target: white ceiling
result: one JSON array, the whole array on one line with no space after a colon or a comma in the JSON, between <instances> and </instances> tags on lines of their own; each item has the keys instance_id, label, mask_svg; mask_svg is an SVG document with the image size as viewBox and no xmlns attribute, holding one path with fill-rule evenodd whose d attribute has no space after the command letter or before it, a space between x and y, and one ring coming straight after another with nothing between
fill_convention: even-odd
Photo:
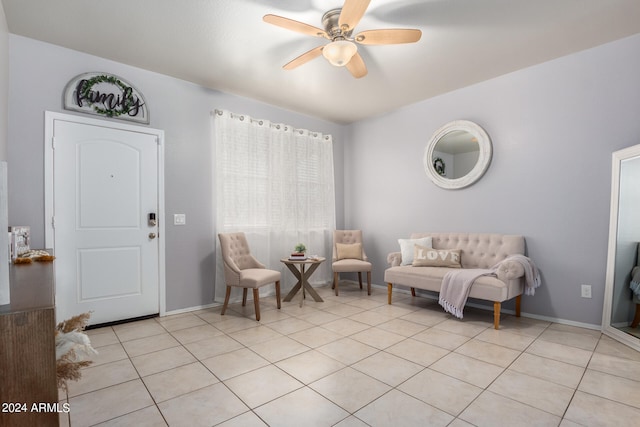
<instances>
[{"instance_id":1,"label":"white ceiling","mask_svg":"<svg viewBox=\"0 0 640 427\"><path fill-rule=\"evenodd\" d=\"M539 63L635 34L640 32L640 0L373 0L353 34L367 29L416 28L422 30L422 39L416 44L383 46L360 46L359 51L368 68L368 76L355 80L346 69L336 68L320 57L291 71L284 71L281 66L299 55L328 41L286 30L263 22L261 16L271 13L320 27L323 13L344 3L340 0L2 0L10 32L193 82L206 87L259 100L291 110L340 123L349 123Z\"/></svg>"}]
</instances>

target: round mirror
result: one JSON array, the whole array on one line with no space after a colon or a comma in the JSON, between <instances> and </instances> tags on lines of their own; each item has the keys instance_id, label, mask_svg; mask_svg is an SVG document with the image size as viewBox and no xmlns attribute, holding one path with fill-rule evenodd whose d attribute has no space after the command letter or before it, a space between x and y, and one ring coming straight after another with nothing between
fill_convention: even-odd
<instances>
[{"instance_id":1,"label":"round mirror","mask_svg":"<svg viewBox=\"0 0 640 427\"><path fill-rule=\"evenodd\" d=\"M425 172L436 185L448 189L457 189L466 187L476 182L487 170L491 160L492 148L489 136L480 126L470 121L459 120L448 123L436 131L426 146L424 157Z\"/></svg>"}]
</instances>

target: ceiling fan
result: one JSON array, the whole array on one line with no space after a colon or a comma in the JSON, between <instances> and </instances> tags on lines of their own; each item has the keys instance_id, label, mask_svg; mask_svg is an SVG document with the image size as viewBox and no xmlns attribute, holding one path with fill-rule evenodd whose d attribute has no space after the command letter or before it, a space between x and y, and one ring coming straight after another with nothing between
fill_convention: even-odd
<instances>
[{"instance_id":1,"label":"ceiling fan","mask_svg":"<svg viewBox=\"0 0 640 427\"><path fill-rule=\"evenodd\" d=\"M364 77L367 73L367 69L362 58L358 52L357 44L366 45L380 45L413 43L419 41L422 34L420 30L414 29L384 29L363 31L352 36L353 30L364 14L371 0L345 0L343 7L330 10L323 15L322 19L323 29L284 17L268 14L262 18L265 22L307 35L324 38L332 42L325 45L319 46L304 53L283 66L284 70L291 70L317 57L322 54L332 65L340 67L345 66L355 78Z\"/></svg>"}]
</instances>

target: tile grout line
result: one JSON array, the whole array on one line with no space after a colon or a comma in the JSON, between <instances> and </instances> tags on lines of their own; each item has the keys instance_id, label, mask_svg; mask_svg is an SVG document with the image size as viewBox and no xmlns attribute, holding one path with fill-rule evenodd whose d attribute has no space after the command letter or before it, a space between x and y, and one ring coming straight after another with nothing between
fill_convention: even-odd
<instances>
[{"instance_id":1,"label":"tile grout line","mask_svg":"<svg viewBox=\"0 0 640 427\"><path fill-rule=\"evenodd\" d=\"M194 325L170 331L157 319L154 319L157 325L158 323L166 333L179 343L176 347L181 347L191 356L215 378L224 385L227 390L248 408L248 411L243 412L232 417L225 421L215 422L218 423L223 423L250 412L255 416L266 424L268 422L261 418L255 410L285 396L305 388L320 396L343 410L349 415L342 419L338 423L343 421L352 416L361 421L364 422L355 416L355 413L385 396L394 390L419 401L453 417L452 422L458 419L462 420L464 419L458 417L465 411L484 393L488 391L489 387L493 384L506 372L510 369L523 354L531 354L538 357L564 363L568 363L563 361L546 356L539 356L534 353L527 353L527 350L538 341L554 343L555 344L560 344L553 341L549 341L542 338L543 333L550 330L556 330L573 334L575 333L579 333L579 331L565 331L561 329L553 329L554 322L545 322L545 327L522 349L517 349L497 344L491 341L486 341L479 338L478 337L490 328L485 327L481 331L470 337L466 335L460 335L468 339L454 348L445 348L414 338L416 336L430 330L438 330L450 334L459 335L454 332L449 331L445 329L439 329L435 327L450 319L444 318L436 323L431 325L427 325L409 320L403 317L418 312L425 307L411 306L414 307L419 307L409 313L398 315L397 314L391 315L384 321L373 325L350 318L362 313L375 312L374 310L385 307L384 303L366 308L353 304L360 300L364 300L364 298L354 298L343 302L331 300L332 306L336 307L335 310L327 311L321 308L311 307L314 310L316 310L320 313L327 313L337 315L338 319L331 321L317 324L308 322L312 324L309 328L294 332L286 333L282 333L268 325L271 323L275 323L281 320L276 320L254 326L243 326L239 329L232 328L227 332L216 327L216 324L206 320L205 318L201 318L198 314L193 313L191 315L202 321L207 325L212 327L226 337L241 345L240 349L232 350L221 353L218 355L226 354L243 349L249 350L253 354L267 361L269 363L264 366L271 366L276 368L281 372L292 378L303 385L282 395L276 397L253 408L249 407L247 403L229 388L225 381L221 379L203 363L204 359L200 359L179 340L174 335L175 332L206 325ZM519 354L504 367L498 365L502 370L487 386L482 388L482 391L461 410L458 415L454 415L428 403L419 398L406 393L399 389L400 386L416 376L424 372L440 360L452 353L465 356L486 363L490 363L472 356L468 356L462 353L458 353L455 351L473 340L476 340L483 343L515 351ZM273 338L254 343L248 342L251 345L247 345L230 335L240 332L245 331L253 327L259 328L263 327L280 335L277 339L284 337L291 339L300 344L308 348L309 346L303 342L290 337L291 334L318 327L335 334L336 332L325 327L325 326L334 321L344 320L345 319L360 323L368 328L345 335L338 333L336 334L341 336L333 339L327 343L314 347L309 348L302 353L297 353L280 360L273 362L264 358L261 354L250 347L272 340ZM421 368L420 370L412 374L407 378L395 385L388 384L381 380L365 372L360 371L354 367L357 364L368 358L382 353L394 356L415 364L417 363L407 358L390 353L387 350L396 345L409 341L411 340L446 350L447 352L435 360L431 361L428 366L418 364ZM380 382L391 388L371 401L366 403L353 412L347 410L329 397L325 396L311 387L310 385L346 368L352 369L372 379ZM344 367L339 369L336 371L326 374L319 378L315 379L308 384L305 383L286 371L275 364L278 362L292 358L310 351L315 351L344 365ZM347 364L329 354L325 354L317 349L321 347L347 338L364 345L375 349L375 352L364 357L358 359ZM366 343L355 338L352 336L368 331L372 331L374 330L378 330L382 332L393 334L398 336L402 336L402 339L390 345L387 345L383 348L379 348ZM580 380L575 387L570 387L573 391L571 396L563 412L562 416L559 416L514 399L500 395L521 405L525 405L552 415L563 420L569 409L586 374L590 364L594 357L598 345L602 340L603 335L601 333L594 349L590 350L589 359L584 367ZM168 421L160 410L159 406L141 375L139 370L133 362L133 357L125 347L124 343L132 340L122 341L117 332L111 327L109 327L118 340L117 342L122 348L126 356L134 368L138 378L130 381L135 381L138 379L142 382L147 392L155 404L147 407L155 406L157 411L159 412L164 422L168 424ZM384 329L380 326L395 320L403 320L424 327L421 331L415 332L407 336L393 331ZM248 310L244 309L240 311L233 310L239 317L232 316L232 318L221 322L226 322L242 318L242 316L247 316ZM288 314L290 317L282 319L284 322L288 319L296 319L304 321L304 316L301 311L296 311L296 314ZM355 308L361 310L356 313L350 314L343 314L349 312L349 310L342 311L338 305L339 304ZM596 396L596 397L637 409L634 407L621 402L604 397ZM174 397L172 399L200 390L208 386L205 386ZM226 380L242 375L250 373L263 367L260 367L229 378ZM185 365L181 365L177 367L168 368L159 372L149 375L154 375L158 373L169 371ZM460 381L464 381L448 374L442 374ZM618 377L620 376L603 371L602 373ZM155 350L149 353L144 353L140 355L154 353L161 350ZM531 377L545 381L548 381L540 377ZM186 313L179 315L187 317L190 314ZM113 418L114 419L129 414L123 414ZM142 339L147 338L150 336L146 336L135 339ZM196 342L201 341L208 338L202 338L204 339L193 341ZM549 382L553 384L558 384L550 380ZM275 308L271 308L270 310L265 310L268 311L275 310ZM530 374L522 373L524 375L531 376ZM524 336L530 336L526 334L521 334ZM323 297L329 300L328 296ZM584 350L584 348L576 347L577 348ZM569 363L574 366L579 366L574 364ZM341 314L333 313L335 311ZM591 334L583 334L586 335L593 335ZM241 324L243 322L237 322ZM532 322L533 325L536 322ZM566 346L568 344L562 344ZM573 347L570 344L569 347ZM599 372L601 371L595 370L593 370ZM381 315L385 314L379 313Z\"/></svg>"}]
</instances>

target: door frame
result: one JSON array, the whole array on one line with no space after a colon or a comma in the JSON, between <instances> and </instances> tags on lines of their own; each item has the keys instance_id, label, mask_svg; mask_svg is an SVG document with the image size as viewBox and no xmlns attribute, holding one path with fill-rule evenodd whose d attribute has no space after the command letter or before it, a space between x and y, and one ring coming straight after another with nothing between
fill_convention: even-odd
<instances>
[{"instance_id":1,"label":"door frame","mask_svg":"<svg viewBox=\"0 0 640 427\"><path fill-rule=\"evenodd\" d=\"M166 312L165 248L165 226L166 222L164 192L164 131L147 127L68 114L49 111L45 111L44 159L45 197L44 222L45 228L45 247L55 249L55 238L53 222L54 212L54 125L55 121L62 121L108 128L130 132L144 133L155 136L158 144L158 156L157 160L158 174L158 259L158 286L159 296L158 307L160 316L164 316Z\"/></svg>"}]
</instances>

